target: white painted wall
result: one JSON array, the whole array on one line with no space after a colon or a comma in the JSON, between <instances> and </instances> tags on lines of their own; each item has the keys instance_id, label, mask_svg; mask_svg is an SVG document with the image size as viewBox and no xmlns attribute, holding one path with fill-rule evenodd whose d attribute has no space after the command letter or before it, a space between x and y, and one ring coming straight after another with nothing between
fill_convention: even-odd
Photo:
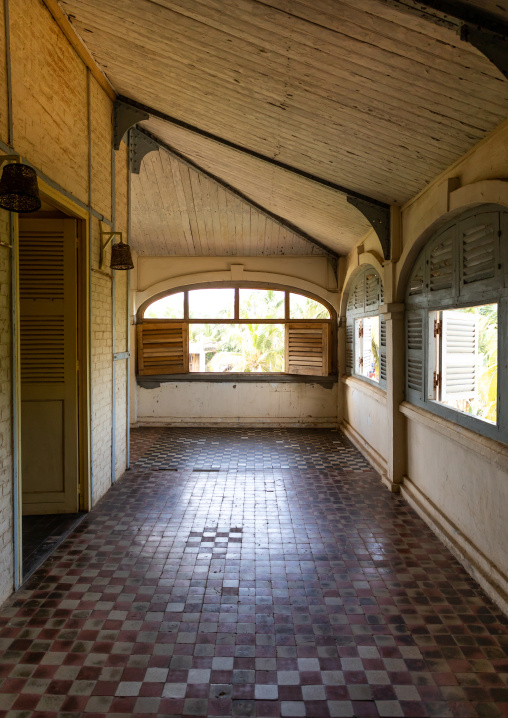
<instances>
[{"instance_id":1,"label":"white painted wall","mask_svg":"<svg viewBox=\"0 0 508 718\"><path fill-rule=\"evenodd\" d=\"M325 386L316 383L244 382L169 382L155 389L138 388L137 405L137 425L240 425L305 426L337 426L337 384Z\"/></svg>"},{"instance_id":2,"label":"white painted wall","mask_svg":"<svg viewBox=\"0 0 508 718\"><path fill-rule=\"evenodd\" d=\"M386 473L387 450L388 440L387 433L388 425L387 421L386 392L379 388L374 386L359 378L353 377L342 378L343 390L343 428L350 439L366 456L378 471L382 474Z\"/></svg>"},{"instance_id":3,"label":"white painted wall","mask_svg":"<svg viewBox=\"0 0 508 718\"><path fill-rule=\"evenodd\" d=\"M504 607L508 611L508 447L490 439L483 437L419 408L405 403L402 409L407 418L408 444L408 478L403 482L402 493L424 517L429 518L440 535L475 577L482 582L485 589L500 603L501 592L492 590L489 583L501 588L505 595Z\"/></svg>"}]
</instances>

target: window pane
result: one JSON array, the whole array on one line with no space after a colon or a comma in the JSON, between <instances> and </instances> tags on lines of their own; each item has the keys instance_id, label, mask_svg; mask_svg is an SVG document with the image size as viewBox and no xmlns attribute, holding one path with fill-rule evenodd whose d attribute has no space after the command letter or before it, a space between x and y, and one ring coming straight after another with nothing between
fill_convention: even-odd
<instances>
[{"instance_id":1,"label":"window pane","mask_svg":"<svg viewBox=\"0 0 508 718\"><path fill-rule=\"evenodd\" d=\"M225 318L229 319L234 318L234 288L212 288L195 290L189 292L189 318L197 319L204 318Z\"/></svg>"},{"instance_id":2,"label":"window pane","mask_svg":"<svg viewBox=\"0 0 508 718\"><path fill-rule=\"evenodd\" d=\"M194 372L238 372L255 373L284 371L284 324L262 324L189 324L189 371Z\"/></svg>"},{"instance_id":3,"label":"window pane","mask_svg":"<svg viewBox=\"0 0 508 718\"><path fill-rule=\"evenodd\" d=\"M290 319L330 319L330 314L327 308L321 303L302 295L291 293L290 296Z\"/></svg>"},{"instance_id":4,"label":"window pane","mask_svg":"<svg viewBox=\"0 0 508 718\"><path fill-rule=\"evenodd\" d=\"M285 291L280 291L257 289L239 289L240 318L245 319L276 319L285 317Z\"/></svg>"},{"instance_id":5,"label":"window pane","mask_svg":"<svg viewBox=\"0 0 508 718\"><path fill-rule=\"evenodd\" d=\"M172 294L154 302L147 307L144 313L144 318L161 318L184 319L184 292L179 292L181 293Z\"/></svg>"},{"instance_id":6,"label":"window pane","mask_svg":"<svg viewBox=\"0 0 508 718\"><path fill-rule=\"evenodd\" d=\"M370 379L379 383L379 366L380 362L379 343L379 331L380 323L379 316L367 317L355 320L355 373Z\"/></svg>"},{"instance_id":7,"label":"window pane","mask_svg":"<svg viewBox=\"0 0 508 718\"><path fill-rule=\"evenodd\" d=\"M454 409L493 423L497 421L497 377L498 355L498 304L486 305L431 313L431 319L436 315L441 314L441 333L436 340L442 344L440 353L430 341L431 351L430 361L434 360L434 368L441 354L441 364L439 368L440 380L437 387L436 400Z\"/></svg>"}]
</instances>

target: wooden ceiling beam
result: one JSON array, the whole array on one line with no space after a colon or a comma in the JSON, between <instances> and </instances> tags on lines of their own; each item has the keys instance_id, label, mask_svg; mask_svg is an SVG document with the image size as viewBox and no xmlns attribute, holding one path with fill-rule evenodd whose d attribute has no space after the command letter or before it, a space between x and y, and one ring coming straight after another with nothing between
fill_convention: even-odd
<instances>
[{"instance_id":1,"label":"wooden ceiling beam","mask_svg":"<svg viewBox=\"0 0 508 718\"><path fill-rule=\"evenodd\" d=\"M178 160L215 182L247 204L264 215L271 220L276 222L287 230L297 235L302 239L318 247L335 260L339 258L340 255L323 243L308 234L298 226L267 209L221 178L208 171L161 139L147 130L138 127L135 131L140 133L173 156Z\"/></svg>"},{"instance_id":2,"label":"wooden ceiling beam","mask_svg":"<svg viewBox=\"0 0 508 718\"><path fill-rule=\"evenodd\" d=\"M341 194L363 201L382 208L389 209L389 204L367 196L361 193L312 174L300 169L243 146L178 119L156 109L133 100L124 96L119 96L119 101L136 108L168 123L210 140L246 155L323 186L336 191Z\"/></svg>"}]
</instances>

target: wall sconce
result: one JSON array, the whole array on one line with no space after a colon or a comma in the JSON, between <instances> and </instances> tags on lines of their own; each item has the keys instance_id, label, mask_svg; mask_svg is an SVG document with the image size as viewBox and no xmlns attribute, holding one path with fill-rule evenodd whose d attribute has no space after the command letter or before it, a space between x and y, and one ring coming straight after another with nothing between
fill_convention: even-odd
<instances>
[{"instance_id":1,"label":"wall sconce","mask_svg":"<svg viewBox=\"0 0 508 718\"><path fill-rule=\"evenodd\" d=\"M40 209L41 203L37 181L37 176L35 170L28 165L20 163L20 156L15 154L0 156L0 166L8 162L4 168L0 182L0 207L9 211L19 213L25 213L34 212Z\"/></svg>"},{"instance_id":2,"label":"wall sconce","mask_svg":"<svg viewBox=\"0 0 508 718\"><path fill-rule=\"evenodd\" d=\"M100 255L100 268L102 269L104 261L104 256L107 246L113 241L115 236L119 236L120 240L117 244L113 244L111 255L110 268L117 270L129 270L134 268L134 266L131 254L130 246L122 241L122 232L112 232L102 221L100 233L101 238Z\"/></svg>"}]
</instances>

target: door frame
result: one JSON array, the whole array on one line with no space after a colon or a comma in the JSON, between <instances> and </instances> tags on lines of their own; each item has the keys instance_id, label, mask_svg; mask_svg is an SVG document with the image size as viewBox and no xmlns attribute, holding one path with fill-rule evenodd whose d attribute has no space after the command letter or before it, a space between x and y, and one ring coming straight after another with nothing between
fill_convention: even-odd
<instances>
[{"instance_id":1,"label":"door frame","mask_svg":"<svg viewBox=\"0 0 508 718\"><path fill-rule=\"evenodd\" d=\"M90 230L91 214L68 197L38 177L40 197L71 218L77 220L78 245L77 250L77 349L78 375L78 456L79 511L89 511L92 506L91 453L91 362L90 349L91 345L90 326L91 299L90 288ZM14 508L14 588L18 589L22 584L22 516L21 433L20 429L21 411L21 386L19 366L20 356L19 258L19 217L11 212L14 231L12 293L13 386L13 454L15 463L14 470L13 504Z\"/></svg>"}]
</instances>

